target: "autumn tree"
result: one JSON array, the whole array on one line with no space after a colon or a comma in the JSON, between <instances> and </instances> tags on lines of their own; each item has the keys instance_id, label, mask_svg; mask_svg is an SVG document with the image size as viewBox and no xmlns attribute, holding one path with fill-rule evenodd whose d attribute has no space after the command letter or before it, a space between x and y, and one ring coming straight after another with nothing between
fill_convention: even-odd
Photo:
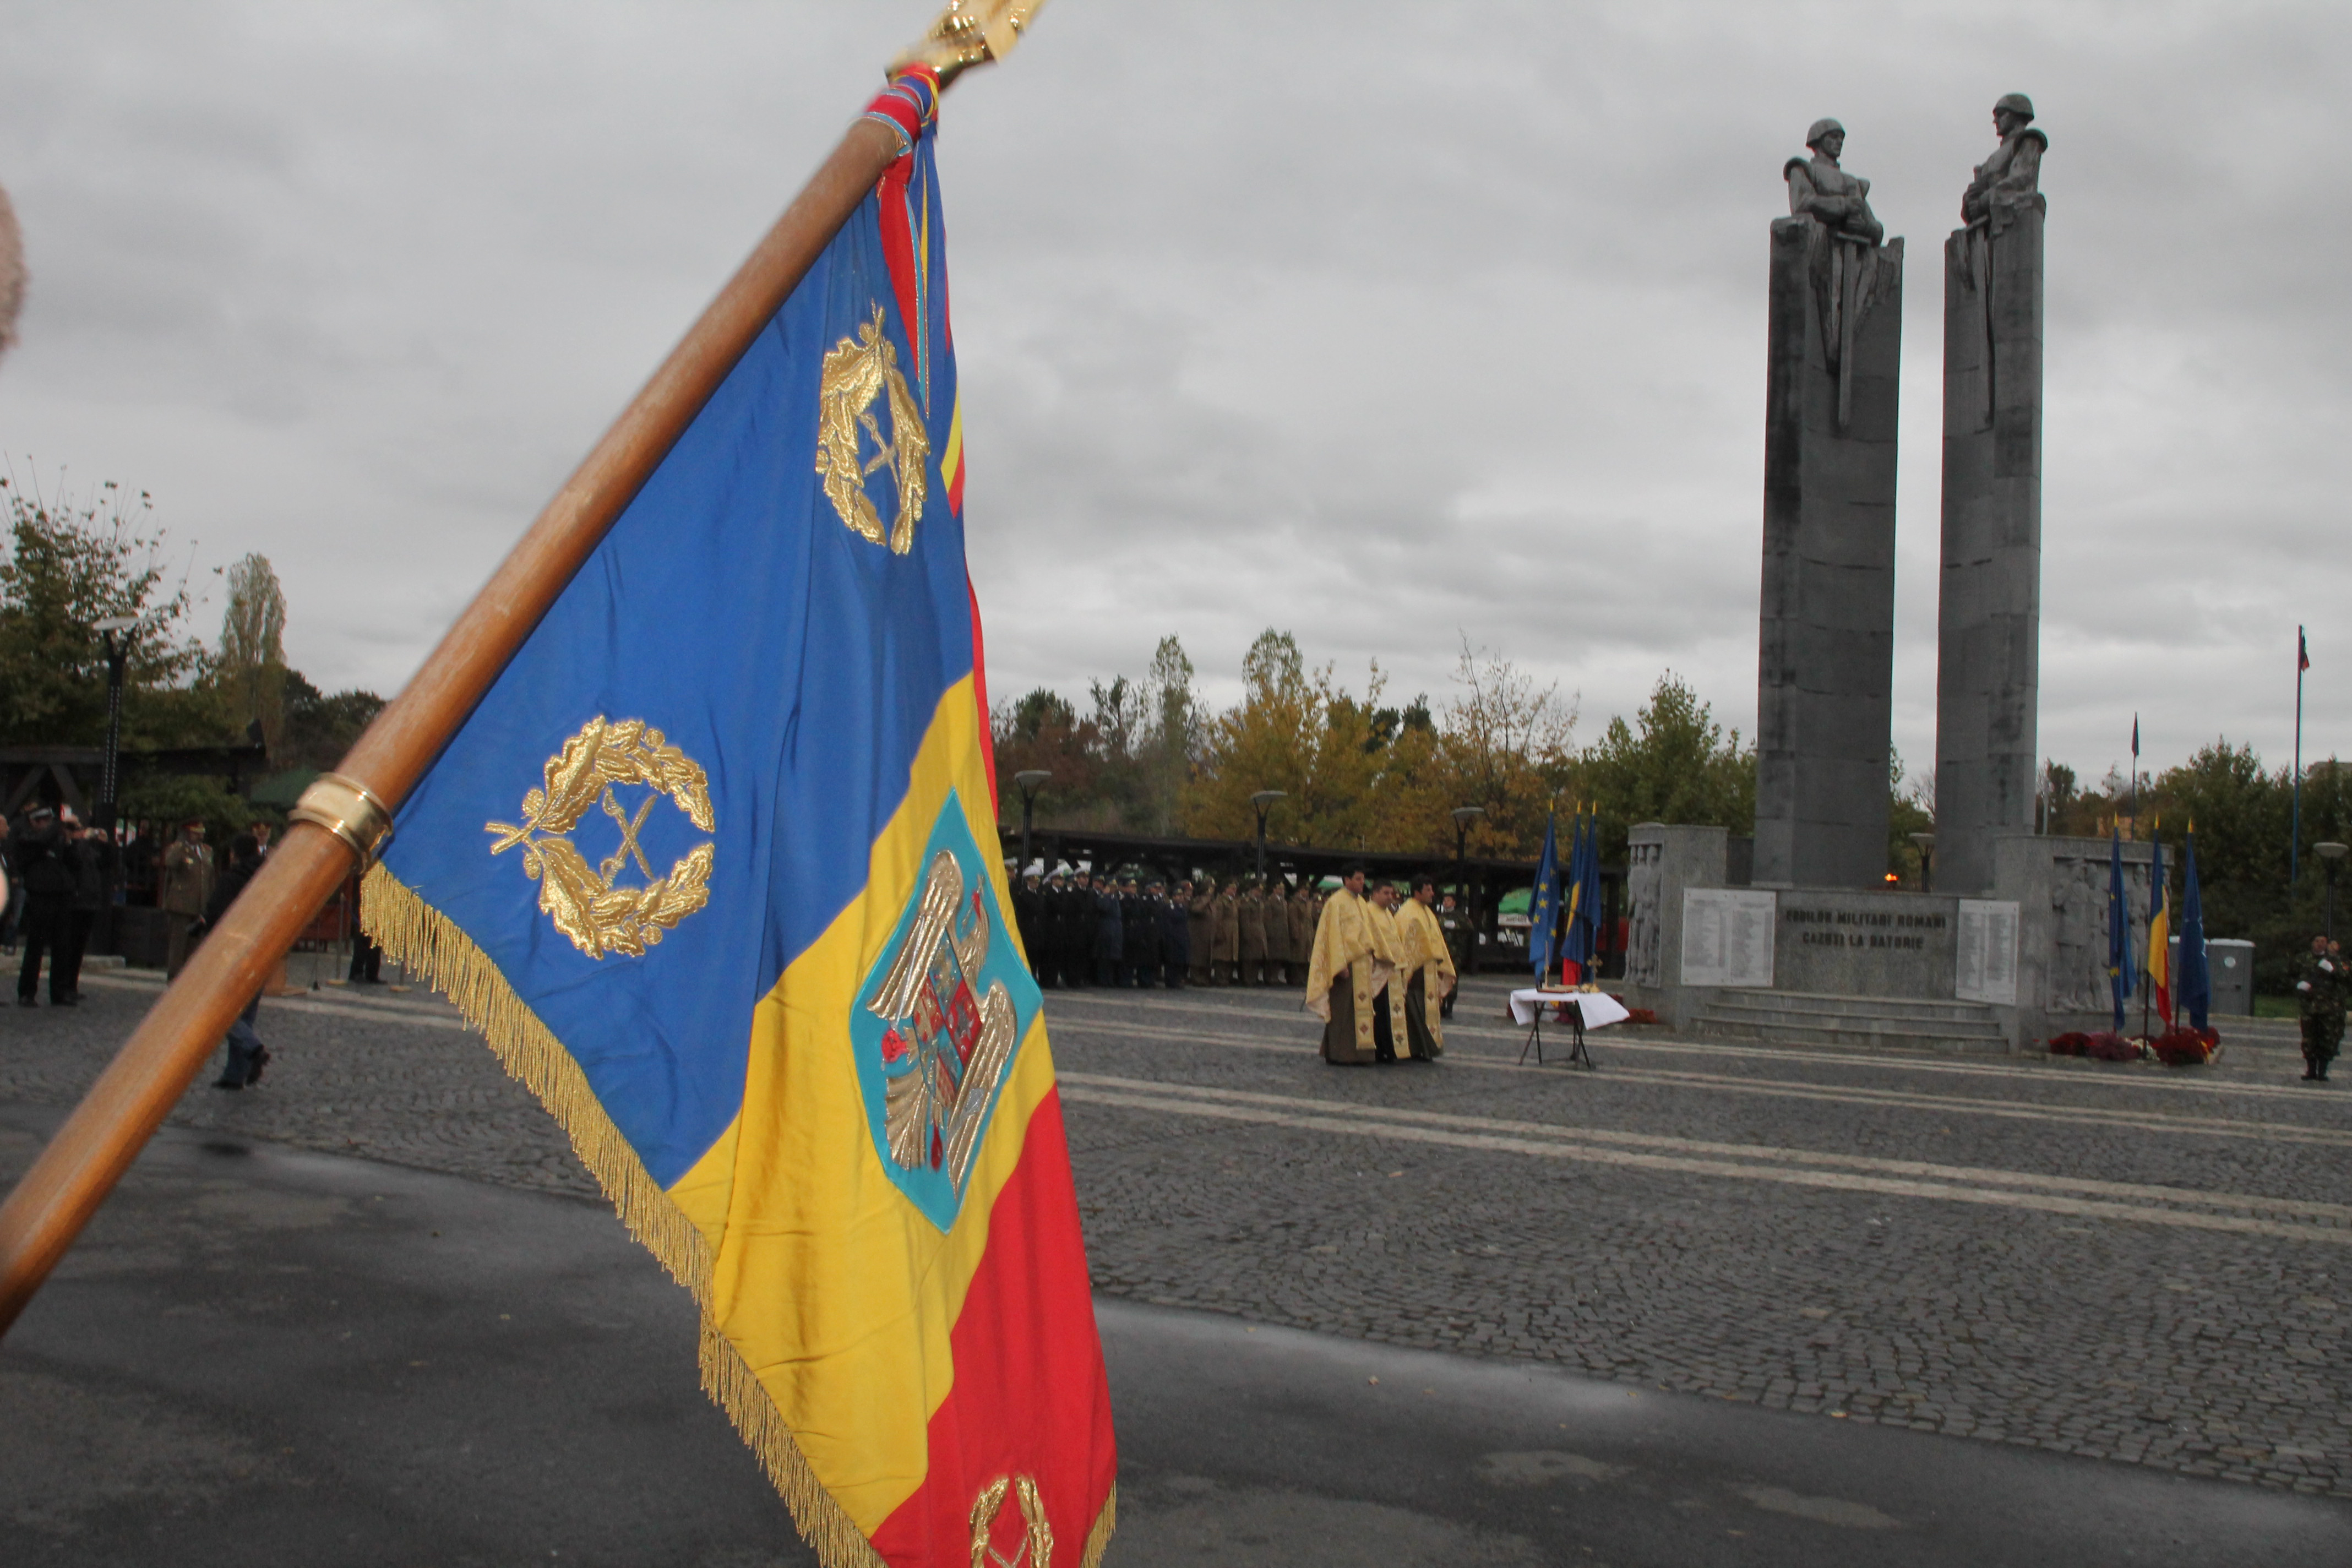
<instances>
[{"instance_id":1,"label":"autumn tree","mask_svg":"<svg viewBox=\"0 0 2352 1568\"><path fill-rule=\"evenodd\" d=\"M1670 669L1664 674L1631 725L1622 717L1612 718L1601 739L1583 753L1576 772L1577 791L1599 805L1602 820L1604 860L1622 861L1627 826L1640 823L1720 825L1736 837L1753 834L1756 779L1755 750L1712 719L1711 707Z\"/></svg>"},{"instance_id":2,"label":"autumn tree","mask_svg":"<svg viewBox=\"0 0 2352 1568\"><path fill-rule=\"evenodd\" d=\"M273 760L282 758L287 672L283 645L287 611L284 593L267 557L251 552L226 569L227 597L215 675L234 719L249 735L257 734Z\"/></svg>"},{"instance_id":3,"label":"autumn tree","mask_svg":"<svg viewBox=\"0 0 2352 1568\"><path fill-rule=\"evenodd\" d=\"M167 563L168 532L154 521L152 497L109 481L79 499L61 488L54 499L10 477L0 477L0 504L7 521L7 554L0 562L0 744L100 745L106 731L108 669L100 620L136 616L138 624L117 635L125 652L123 742L128 749L221 743L234 728L217 694L203 682L211 666L206 650L187 635L191 599L183 573L176 577Z\"/></svg>"}]
</instances>

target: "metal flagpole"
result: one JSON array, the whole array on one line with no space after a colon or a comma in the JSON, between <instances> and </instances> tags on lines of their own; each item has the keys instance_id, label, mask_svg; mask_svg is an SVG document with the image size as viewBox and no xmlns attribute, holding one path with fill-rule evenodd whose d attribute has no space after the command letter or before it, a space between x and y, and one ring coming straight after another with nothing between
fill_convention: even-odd
<instances>
[{"instance_id":1,"label":"metal flagpole","mask_svg":"<svg viewBox=\"0 0 2352 1568\"><path fill-rule=\"evenodd\" d=\"M2298 624L2298 651L2295 696L2294 748L2290 856L2290 900L2299 877L2300 798L2303 775L2301 762L2304 676L2309 666L2305 628Z\"/></svg>"},{"instance_id":2,"label":"metal flagpole","mask_svg":"<svg viewBox=\"0 0 2352 1568\"><path fill-rule=\"evenodd\" d=\"M285 837L0 1206L0 1334L16 1319L320 906L388 835L392 815L859 203L904 151L899 130L879 119L861 115L661 366L550 502L402 692L373 721L339 766L305 792ZM964 68L1006 54L1044 0L956 0L908 58L934 67L943 87Z\"/></svg>"},{"instance_id":3,"label":"metal flagpole","mask_svg":"<svg viewBox=\"0 0 2352 1568\"><path fill-rule=\"evenodd\" d=\"M2135 713L2132 731L2131 755L2133 763L2131 782L2131 817L2134 824L2136 840L2137 835L2138 766L2140 752L2140 735L2138 719Z\"/></svg>"}]
</instances>

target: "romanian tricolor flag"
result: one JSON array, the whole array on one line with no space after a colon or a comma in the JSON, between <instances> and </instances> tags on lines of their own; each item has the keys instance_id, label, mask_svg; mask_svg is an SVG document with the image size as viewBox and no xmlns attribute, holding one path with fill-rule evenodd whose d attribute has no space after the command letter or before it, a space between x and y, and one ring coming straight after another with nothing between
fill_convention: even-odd
<instances>
[{"instance_id":1,"label":"romanian tricolor flag","mask_svg":"<svg viewBox=\"0 0 2352 1568\"><path fill-rule=\"evenodd\" d=\"M2154 860L2152 868L2150 910L2147 926L2146 968L2155 1010L2169 1027L2174 1019L2170 986L2170 937L2165 870L2160 837L2154 839Z\"/></svg>"},{"instance_id":2,"label":"romanian tricolor flag","mask_svg":"<svg viewBox=\"0 0 2352 1568\"><path fill-rule=\"evenodd\" d=\"M960 425L933 148L938 79L920 66L901 74L871 110L899 128L907 146L611 531L397 816L395 837L364 885L364 921L383 949L448 993L560 1121L629 1226L700 1304L703 1381L755 1450L827 1565L1096 1563L1112 1528L1115 1458L1107 1389L1041 997L1020 952L1000 858L978 616L965 568Z\"/></svg>"}]
</instances>

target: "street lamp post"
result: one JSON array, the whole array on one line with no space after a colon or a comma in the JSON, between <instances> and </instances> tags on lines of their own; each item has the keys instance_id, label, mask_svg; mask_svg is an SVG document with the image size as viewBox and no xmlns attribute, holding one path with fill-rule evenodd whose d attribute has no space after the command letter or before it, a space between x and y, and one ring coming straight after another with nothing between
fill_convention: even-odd
<instances>
[{"instance_id":1,"label":"street lamp post","mask_svg":"<svg viewBox=\"0 0 2352 1568\"><path fill-rule=\"evenodd\" d=\"M1462 894L1463 905L1459 920L1464 929L1464 952L1456 961L1461 973L1468 973L1475 956L1480 930L1473 900L1469 899L1466 879L1466 832L1473 822L1486 814L1481 805L1463 805L1450 811L1457 829L1455 882Z\"/></svg>"},{"instance_id":2,"label":"street lamp post","mask_svg":"<svg viewBox=\"0 0 2352 1568\"><path fill-rule=\"evenodd\" d=\"M1051 781L1053 775L1046 770L1024 770L1014 774L1014 781L1022 793L1023 818L1019 870L1024 874L1031 861L1031 847L1034 796L1040 788Z\"/></svg>"},{"instance_id":3,"label":"street lamp post","mask_svg":"<svg viewBox=\"0 0 2352 1568\"><path fill-rule=\"evenodd\" d=\"M2347 852L2347 846L2339 842L2326 841L2315 844L2313 848L2323 858L2326 882L2326 932L2332 942L2336 886L2339 863Z\"/></svg>"},{"instance_id":4,"label":"street lamp post","mask_svg":"<svg viewBox=\"0 0 2352 1568\"><path fill-rule=\"evenodd\" d=\"M1286 797L1286 792L1268 789L1255 792L1249 797L1256 814L1256 838L1255 843L1256 874L1259 882L1263 884L1265 878L1265 833L1268 813L1275 803Z\"/></svg>"},{"instance_id":5,"label":"street lamp post","mask_svg":"<svg viewBox=\"0 0 2352 1568\"><path fill-rule=\"evenodd\" d=\"M108 711L106 739L100 793L101 826L110 845L114 840L119 798L119 762L122 689L128 647L121 635L141 625L142 616L118 616L99 620L94 627L103 637L108 668Z\"/></svg>"}]
</instances>

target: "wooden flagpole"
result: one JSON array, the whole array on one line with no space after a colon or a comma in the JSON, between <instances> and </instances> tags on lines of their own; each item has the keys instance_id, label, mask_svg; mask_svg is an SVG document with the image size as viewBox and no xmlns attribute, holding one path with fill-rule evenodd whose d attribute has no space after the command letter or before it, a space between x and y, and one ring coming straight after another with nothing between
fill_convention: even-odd
<instances>
[{"instance_id":1,"label":"wooden flagpole","mask_svg":"<svg viewBox=\"0 0 2352 1568\"><path fill-rule=\"evenodd\" d=\"M0 1206L0 1335L15 1321L317 910L383 837L390 817L849 216L904 149L894 126L860 117L781 217L544 510L402 692L375 718L334 773L312 787L279 844ZM965 68L1006 54L1043 1L956 0L907 58L935 66L944 85Z\"/></svg>"}]
</instances>

